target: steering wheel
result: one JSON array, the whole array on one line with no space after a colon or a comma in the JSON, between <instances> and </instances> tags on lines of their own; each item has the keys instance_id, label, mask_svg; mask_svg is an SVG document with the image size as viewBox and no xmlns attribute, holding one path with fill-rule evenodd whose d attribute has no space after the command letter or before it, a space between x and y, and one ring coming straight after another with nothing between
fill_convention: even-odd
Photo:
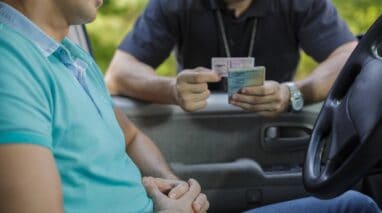
<instances>
[{"instance_id":1,"label":"steering wheel","mask_svg":"<svg viewBox=\"0 0 382 213\"><path fill-rule=\"evenodd\" d=\"M303 172L303 177L305 189L315 196L322 198L332 198L341 194L353 186L382 159L382 15L361 40L359 44L349 59L335 82L319 115L315 124L306 156Z\"/></svg>"}]
</instances>

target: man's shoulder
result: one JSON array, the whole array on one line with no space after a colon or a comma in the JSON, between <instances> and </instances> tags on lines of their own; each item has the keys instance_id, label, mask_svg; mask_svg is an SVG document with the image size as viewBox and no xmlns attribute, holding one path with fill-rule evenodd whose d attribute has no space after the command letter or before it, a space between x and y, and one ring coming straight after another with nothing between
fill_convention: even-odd
<instances>
[{"instance_id":1,"label":"man's shoulder","mask_svg":"<svg viewBox=\"0 0 382 213\"><path fill-rule=\"evenodd\" d=\"M175 0L177 1L171 0L150 0L153 1L157 1L164 10L171 12L179 12L196 11L205 9L206 5L209 0Z\"/></svg>"},{"instance_id":2,"label":"man's shoulder","mask_svg":"<svg viewBox=\"0 0 382 213\"><path fill-rule=\"evenodd\" d=\"M24 44L24 41L22 40L25 40L21 35L11 29L7 26L1 23L0 24L0 41L1 43L0 48L3 49L6 47L20 45Z\"/></svg>"},{"instance_id":3,"label":"man's shoulder","mask_svg":"<svg viewBox=\"0 0 382 213\"><path fill-rule=\"evenodd\" d=\"M19 57L30 57L31 53L38 53L36 47L32 44L30 40L24 36L8 27L0 23L0 52L1 58L5 58L2 56L16 55Z\"/></svg>"},{"instance_id":4,"label":"man's shoulder","mask_svg":"<svg viewBox=\"0 0 382 213\"><path fill-rule=\"evenodd\" d=\"M43 57L41 53L33 43L27 38L5 26L0 24L0 69L4 74L8 73L12 73L12 76L18 75L22 75L30 72L32 76L36 76L37 72L41 72L44 61Z\"/></svg>"},{"instance_id":5,"label":"man's shoulder","mask_svg":"<svg viewBox=\"0 0 382 213\"><path fill-rule=\"evenodd\" d=\"M271 0L271 3L272 1L274 7L282 11L287 12L304 12L310 9L312 6L315 0ZM325 0L319 0L322 1L327 1Z\"/></svg>"}]
</instances>

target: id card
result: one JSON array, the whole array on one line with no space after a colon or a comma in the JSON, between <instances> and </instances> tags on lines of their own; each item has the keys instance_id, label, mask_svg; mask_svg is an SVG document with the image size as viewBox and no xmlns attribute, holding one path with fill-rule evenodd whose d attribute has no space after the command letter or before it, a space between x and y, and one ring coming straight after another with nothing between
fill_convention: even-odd
<instances>
[{"instance_id":1,"label":"id card","mask_svg":"<svg viewBox=\"0 0 382 213\"><path fill-rule=\"evenodd\" d=\"M219 76L224 77L228 77L228 72L230 69L243 68L251 68L255 66L255 58L251 57L237 57L231 58L217 57L213 57L211 63L211 69L217 72L218 72Z\"/></svg>"},{"instance_id":2,"label":"id card","mask_svg":"<svg viewBox=\"0 0 382 213\"><path fill-rule=\"evenodd\" d=\"M256 86L260 86L264 84L265 78L265 71L266 73L265 67L254 67L250 68L234 68L229 70L228 77L228 99L230 100L234 94L240 92L240 90L244 88L245 87Z\"/></svg>"}]
</instances>

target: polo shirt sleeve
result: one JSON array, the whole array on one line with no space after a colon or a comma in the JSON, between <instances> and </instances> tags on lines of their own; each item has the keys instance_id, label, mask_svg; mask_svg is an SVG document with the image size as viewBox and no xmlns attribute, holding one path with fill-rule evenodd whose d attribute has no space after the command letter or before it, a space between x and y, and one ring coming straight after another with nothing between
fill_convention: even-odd
<instances>
[{"instance_id":1,"label":"polo shirt sleeve","mask_svg":"<svg viewBox=\"0 0 382 213\"><path fill-rule=\"evenodd\" d=\"M33 47L31 45L18 51L9 41L5 42L0 38L0 70L1 74L0 81L0 144L32 144L42 146L51 149L52 140L51 133L52 130L51 125L52 120L50 106L46 93L43 88L44 82L42 83L40 71L36 71L39 66L34 58L37 54L28 54ZM19 43L14 41L11 43Z\"/></svg>"},{"instance_id":2,"label":"polo shirt sleeve","mask_svg":"<svg viewBox=\"0 0 382 213\"><path fill-rule=\"evenodd\" d=\"M312 0L309 7L303 12L299 14L298 20L299 24L298 36L301 47L305 52L319 62L323 61L336 49L340 46L355 39L354 35L350 31L346 23L340 18L336 9L330 0Z\"/></svg>"},{"instance_id":3,"label":"polo shirt sleeve","mask_svg":"<svg viewBox=\"0 0 382 213\"><path fill-rule=\"evenodd\" d=\"M168 4L167 2L174 3L170 1L150 0L145 10L137 20L133 29L125 38L119 47L119 49L132 55L142 62L155 68L161 64L170 54L175 45L177 28L175 23L177 19L175 11L169 12L164 4Z\"/></svg>"}]
</instances>

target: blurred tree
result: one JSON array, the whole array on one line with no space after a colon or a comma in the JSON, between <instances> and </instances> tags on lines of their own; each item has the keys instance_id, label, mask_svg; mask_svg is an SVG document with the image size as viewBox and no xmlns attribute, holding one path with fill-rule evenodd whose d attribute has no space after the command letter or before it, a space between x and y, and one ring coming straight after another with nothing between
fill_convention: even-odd
<instances>
[{"instance_id":1,"label":"blurred tree","mask_svg":"<svg viewBox=\"0 0 382 213\"><path fill-rule=\"evenodd\" d=\"M133 26L136 19L144 8L148 1L149 0L105 0L102 8L101 8L96 21L88 25L88 28L96 60L104 72L105 72L115 50L126 34ZM353 33L356 34L364 33L370 26L382 13L381 0L332 0L338 9L340 14L348 23ZM317 64L307 56L303 54L299 69L296 78L300 79L308 75ZM172 56L161 65L157 70L160 75L175 75L176 63L174 57Z\"/></svg>"},{"instance_id":2,"label":"blurred tree","mask_svg":"<svg viewBox=\"0 0 382 213\"><path fill-rule=\"evenodd\" d=\"M350 0L346 1L340 0L333 0L333 2L336 6L341 16L348 24L352 32L356 35L366 33L367 30L380 15L382 15L382 7L380 6L381 0ZM316 65L314 61L305 54L302 54L302 58L299 69L296 76L297 79L301 79L310 74Z\"/></svg>"}]
</instances>

